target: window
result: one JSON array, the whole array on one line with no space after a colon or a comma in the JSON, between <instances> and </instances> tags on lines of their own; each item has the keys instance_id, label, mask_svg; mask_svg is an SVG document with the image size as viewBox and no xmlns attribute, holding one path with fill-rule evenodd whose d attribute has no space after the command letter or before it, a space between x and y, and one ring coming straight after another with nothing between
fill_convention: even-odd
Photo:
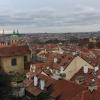
<instances>
[{"instance_id":1,"label":"window","mask_svg":"<svg viewBox=\"0 0 100 100\"><path fill-rule=\"evenodd\" d=\"M11 65L14 66L16 65L16 59L14 57L11 61Z\"/></svg>"},{"instance_id":2,"label":"window","mask_svg":"<svg viewBox=\"0 0 100 100\"><path fill-rule=\"evenodd\" d=\"M27 62L27 56L24 56L24 62Z\"/></svg>"}]
</instances>

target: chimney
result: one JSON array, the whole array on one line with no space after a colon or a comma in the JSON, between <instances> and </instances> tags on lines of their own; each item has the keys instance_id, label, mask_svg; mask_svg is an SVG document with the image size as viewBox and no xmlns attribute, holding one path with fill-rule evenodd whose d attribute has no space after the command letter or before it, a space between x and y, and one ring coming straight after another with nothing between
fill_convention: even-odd
<instances>
[{"instance_id":1,"label":"chimney","mask_svg":"<svg viewBox=\"0 0 100 100\"><path fill-rule=\"evenodd\" d=\"M96 73L99 69L99 67L97 65L95 68L94 66L94 70Z\"/></svg>"},{"instance_id":2,"label":"chimney","mask_svg":"<svg viewBox=\"0 0 100 100\"><path fill-rule=\"evenodd\" d=\"M47 70L50 69L48 65L46 68Z\"/></svg>"},{"instance_id":3,"label":"chimney","mask_svg":"<svg viewBox=\"0 0 100 100\"><path fill-rule=\"evenodd\" d=\"M26 77L29 81L31 78L29 74L26 74Z\"/></svg>"},{"instance_id":4,"label":"chimney","mask_svg":"<svg viewBox=\"0 0 100 100\"><path fill-rule=\"evenodd\" d=\"M83 69L84 74L87 74L88 72L88 67L89 66L85 65L84 64Z\"/></svg>"},{"instance_id":5,"label":"chimney","mask_svg":"<svg viewBox=\"0 0 100 100\"><path fill-rule=\"evenodd\" d=\"M64 71L64 69L62 65L60 68L60 73L62 74Z\"/></svg>"},{"instance_id":6,"label":"chimney","mask_svg":"<svg viewBox=\"0 0 100 100\"><path fill-rule=\"evenodd\" d=\"M33 67L31 63L30 68L30 72L32 72L32 67Z\"/></svg>"},{"instance_id":7,"label":"chimney","mask_svg":"<svg viewBox=\"0 0 100 100\"><path fill-rule=\"evenodd\" d=\"M72 55L75 56L76 54L76 52L72 52Z\"/></svg>"},{"instance_id":8,"label":"chimney","mask_svg":"<svg viewBox=\"0 0 100 100\"><path fill-rule=\"evenodd\" d=\"M44 51L46 55L47 50L45 49Z\"/></svg>"},{"instance_id":9,"label":"chimney","mask_svg":"<svg viewBox=\"0 0 100 100\"><path fill-rule=\"evenodd\" d=\"M44 90L45 86L45 80L42 80L41 78L40 83L40 89L43 90Z\"/></svg>"},{"instance_id":10,"label":"chimney","mask_svg":"<svg viewBox=\"0 0 100 100\"><path fill-rule=\"evenodd\" d=\"M50 69L50 72L53 73L53 71L54 70Z\"/></svg>"},{"instance_id":11,"label":"chimney","mask_svg":"<svg viewBox=\"0 0 100 100\"><path fill-rule=\"evenodd\" d=\"M36 70L36 66L34 64L32 67L33 72L37 71Z\"/></svg>"},{"instance_id":12,"label":"chimney","mask_svg":"<svg viewBox=\"0 0 100 100\"><path fill-rule=\"evenodd\" d=\"M55 56L54 61L54 63L57 63L58 60Z\"/></svg>"},{"instance_id":13,"label":"chimney","mask_svg":"<svg viewBox=\"0 0 100 100\"><path fill-rule=\"evenodd\" d=\"M58 75L59 74L58 70L55 70L55 74Z\"/></svg>"},{"instance_id":14,"label":"chimney","mask_svg":"<svg viewBox=\"0 0 100 100\"><path fill-rule=\"evenodd\" d=\"M29 78L29 76L30 75L26 74L26 78Z\"/></svg>"},{"instance_id":15,"label":"chimney","mask_svg":"<svg viewBox=\"0 0 100 100\"><path fill-rule=\"evenodd\" d=\"M6 47L8 44L8 42L6 42Z\"/></svg>"},{"instance_id":16,"label":"chimney","mask_svg":"<svg viewBox=\"0 0 100 100\"><path fill-rule=\"evenodd\" d=\"M34 76L34 86L37 86L38 84L38 77L36 76Z\"/></svg>"}]
</instances>

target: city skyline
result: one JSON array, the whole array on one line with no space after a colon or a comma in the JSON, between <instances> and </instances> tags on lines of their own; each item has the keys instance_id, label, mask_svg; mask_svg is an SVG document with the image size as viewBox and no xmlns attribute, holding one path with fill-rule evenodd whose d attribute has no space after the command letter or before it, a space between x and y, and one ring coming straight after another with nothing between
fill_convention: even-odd
<instances>
[{"instance_id":1,"label":"city skyline","mask_svg":"<svg viewBox=\"0 0 100 100\"><path fill-rule=\"evenodd\" d=\"M6 34L8 31L8 33L13 31L13 29L17 29L21 32L26 32L24 33L31 32L70 32L77 32L96 31L100 31L100 9L99 5L100 1L96 0L74 0L76 1L70 0L31 0L0 0L0 32L1 34L3 29L6 30Z\"/></svg>"}]
</instances>

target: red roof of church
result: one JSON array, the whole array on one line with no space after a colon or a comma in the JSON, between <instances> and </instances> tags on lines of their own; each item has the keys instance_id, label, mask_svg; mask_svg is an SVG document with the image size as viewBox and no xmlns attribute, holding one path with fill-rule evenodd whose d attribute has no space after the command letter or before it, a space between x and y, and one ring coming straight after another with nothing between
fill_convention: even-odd
<instances>
[{"instance_id":1,"label":"red roof of church","mask_svg":"<svg viewBox=\"0 0 100 100\"><path fill-rule=\"evenodd\" d=\"M0 57L7 57L14 56L18 56L30 53L29 47L27 46L19 46L13 45L15 46L9 46L0 48Z\"/></svg>"}]
</instances>

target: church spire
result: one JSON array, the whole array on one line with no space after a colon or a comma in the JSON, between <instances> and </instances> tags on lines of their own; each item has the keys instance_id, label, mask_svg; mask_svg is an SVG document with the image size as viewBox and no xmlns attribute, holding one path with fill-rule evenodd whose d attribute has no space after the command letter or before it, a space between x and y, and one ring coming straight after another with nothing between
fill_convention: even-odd
<instances>
[{"instance_id":1,"label":"church spire","mask_svg":"<svg viewBox=\"0 0 100 100\"><path fill-rule=\"evenodd\" d=\"M18 28L17 30L17 34L19 34Z\"/></svg>"},{"instance_id":2,"label":"church spire","mask_svg":"<svg viewBox=\"0 0 100 100\"><path fill-rule=\"evenodd\" d=\"M16 30L13 30L13 34L16 34L15 31Z\"/></svg>"},{"instance_id":3,"label":"church spire","mask_svg":"<svg viewBox=\"0 0 100 100\"><path fill-rule=\"evenodd\" d=\"M4 36L5 33L4 29L3 29L2 33Z\"/></svg>"}]
</instances>

